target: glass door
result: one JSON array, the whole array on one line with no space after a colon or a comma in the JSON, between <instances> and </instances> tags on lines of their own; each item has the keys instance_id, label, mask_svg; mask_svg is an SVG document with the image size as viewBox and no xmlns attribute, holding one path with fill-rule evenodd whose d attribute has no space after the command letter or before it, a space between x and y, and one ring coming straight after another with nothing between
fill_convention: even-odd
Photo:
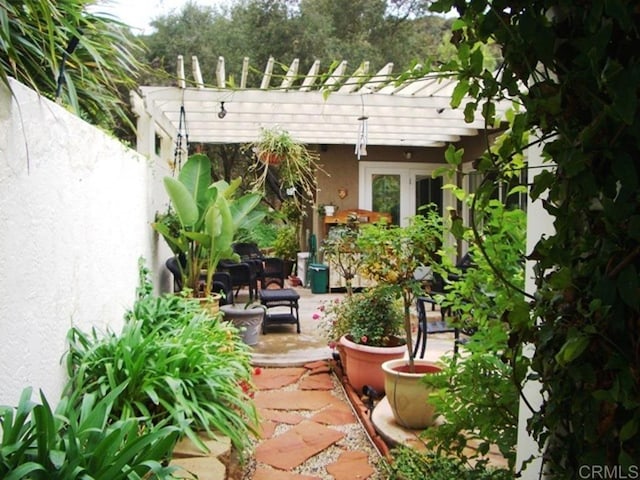
<instances>
[{"instance_id":1,"label":"glass door","mask_svg":"<svg viewBox=\"0 0 640 480\"><path fill-rule=\"evenodd\" d=\"M438 205L439 210L442 215L450 202L444 197L442 188L443 184L441 177L434 179L431 175L433 170L432 166L411 163L360 162L359 167L359 202L360 208L391 214L393 223L397 225L406 225L407 218L419 212L419 207L431 203Z\"/></svg>"}]
</instances>

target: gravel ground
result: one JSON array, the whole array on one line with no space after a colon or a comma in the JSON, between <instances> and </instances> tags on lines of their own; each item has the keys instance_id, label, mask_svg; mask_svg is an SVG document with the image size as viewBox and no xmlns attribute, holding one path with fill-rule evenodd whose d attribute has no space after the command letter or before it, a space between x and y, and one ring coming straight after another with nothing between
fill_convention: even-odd
<instances>
[{"instance_id":1,"label":"gravel ground","mask_svg":"<svg viewBox=\"0 0 640 480\"><path fill-rule=\"evenodd\" d=\"M384 480L383 470L379 465L381 457L368 436L364 428L360 423L356 413L354 412L355 423L328 427L342 432L346 435L338 442L310 458L302 464L295 468L290 472L306 475L315 476L324 480L334 480L333 476L327 473L326 466L337 461L339 455L345 451L352 451L356 450L366 452L370 463L375 472L368 480ZM251 480L258 465L254 457L247 460L240 476L236 476L235 480ZM344 402L350 405L342 386L334 374L331 374L333 385L332 394ZM281 423L275 430L274 437L283 433L294 426ZM306 418L316 415L317 411L295 410L294 412ZM282 390L290 390L298 388L295 384L283 388ZM260 465L271 470L273 467L266 465ZM257 439L253 446L259 445Z\"/></svg>"}]
</instances>

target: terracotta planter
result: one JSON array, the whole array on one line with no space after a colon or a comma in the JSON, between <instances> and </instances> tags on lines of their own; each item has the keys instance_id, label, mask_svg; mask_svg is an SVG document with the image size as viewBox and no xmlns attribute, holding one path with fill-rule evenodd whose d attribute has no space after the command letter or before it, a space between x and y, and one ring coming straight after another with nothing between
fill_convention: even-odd
<instances>
[{"instance_id":1,"label":"terracotta planter","mask_svg":"<svg viewBox=\"0 0 640 480\"><path fill-rule=\"evenodd\" d=\"M208 313L213 316L217 315L220 310L220 301L222 297L219 293L213 293L208 297L197 298L201 307Z\"/></svg>"},{"instance_id":2,"label":"terracotta planter","mask_svg":"<svg viewBox=\"0 0 640 480\"><path fill-rule=\"evenodd\" d=\"M243 342L251 346L258 344L260 331L264 318L264 308L258 306L245 308L244 306L228 305L224 305L220 308L224 315L226 321L230 321L240 332Z\"/></svg>"},{"instance_id":3,"label":"terracotta planter","mask_svg":"<svg viewBox=\"0 0 640 480\"><path fill-rule=\"evenodd\" d=\"M384 373L386 397L391 407L396 423L404 427L412 429L424 429L434 424L434 407L428 404L428 397L431 391L421 380L426 375L440 372L441 368L434 364L423 360L415 360L415 373L409 373L409 365L406 359L386 361L381 367Z\"/></svg>"},{"instance_id":4,"label":"terracotta planter","mask_svg":"<svg viewBox=\"0 0 640 480\"><path fill-rule=\"evenodd\" d=\"M266 152L260 152L259 157L259 158L263 163L276 166L280 164L282 160L281 156L277 154L264 151Z\"/></svg>"},{"instance_id":5,"label":"terracotta planter","mask_svg":"<svg viewBox=\"0 0 640 480\"><path fill-rule=\"evenodd\" d=\"M362 389L366 384L380 393L384 392L384 375L381 367L384 362L394 359L402 359L406 351L406 346L402 345L391 347L375 347L357 344L344 336L339 340L339 349L344 369L349 382L354 389L358 394L362 394Z\"/></svg>"}]
</instances>

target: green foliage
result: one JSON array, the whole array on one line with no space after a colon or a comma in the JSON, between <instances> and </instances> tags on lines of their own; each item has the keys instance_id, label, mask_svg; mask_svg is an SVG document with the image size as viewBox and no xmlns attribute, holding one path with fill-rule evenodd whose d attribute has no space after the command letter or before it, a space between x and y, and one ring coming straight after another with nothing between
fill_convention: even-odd
<instances>
[{"instance_id":1,"label":"green foliage","mask_svg":"<svg viewBox=\"0 0 640 480\"><path fill-rule=\"evenodd\" d=\"M8 87L8 76L12 76L44 95L53 98L56 93L61 65L64 61L64 84L60 92L63 103L76 114L95 124L111 129L119 120L131 125L127 115L127 110L120 99L120 90L128 91L135 88L137 73L142 65L137 59L143 51L139 41L131 38L123 24L108 16L89 12L87 7L95 2L88 0L62 0L54 2L35 0L20 1L0 1L0 81ZM73 38L78 40L78 45L65 62L65 52Z\"/></svg>"},{"instance_id":2,"label":"green foliage","mask_svg":"<svg viewBox=\"0 0 640 480\"><path fill-rule=\"evenodd\" d=\"M397 346L401 340L397 337L403 333L403 314L402 307L395 296L394 292L383 286L368 288L362 291L326 302L320 307L320 313L314 314L314 319L318 320L317 328L327 339L330 345L335 345L343 335L348 335L350 340L359 344L371 346Z\"/></svg>"},{"instance_id":3,"label":"green foliage","mask_svg":"<svg viewBox=\"0 0 640 480\"><path fill-rule=\"evenodd\" d=\"M637 431L640 420L640 307L638 301L640 258L639 220L640 130L638 111L640 64L637 56L628 54L640 40L640 14L635 1L617 0L585 6L579 2L521 2L474 0L459 2L440 0L433 7L444 12L455 6L460 18L455 21L458 58L447 65L464 82L462 88L474 98L465 108L471 113L481 111L489 125L494 123L492 104L503 95L524 108L512 114L507 137L497 151L489 151L477 162L485 178L477 202L485 202L497 181L505 180L514 159L533 143L542 143L542 157L548 169L536 172L530 192L553 218L555 232L540 239L529 256L535 263L536 294L533 303L534 322L510 321L510 343L533 345L532 376L541 382L543 405L533 411L528 427L544 455L546 476L553 478L577 478L582 465L632 466L640 456ZM477 68L477 61L470 53L478 42L499 44L503 59L499 75ZM536 132L537 138L529 141L528 132Z\"/></svg>"},{"instance_id":4,"label":"green foliage","mask_svg":"<svg viewBox=\"0 0 640 480\"><path fill-rule=\"evenodd\" d=\"M92 394L103 396L124 384L123 392L111 401L111 419L144 418L149 427L168 422L178 428L198 445L205 448L197 436L197 431L218 432L229 437L241 454L249 444L249 438L258 422L255 407L241 386L251 382L250 354L247 346L241 341L235 328L219 316L212 318L203 311L196 300L174 295L155 297L149 294L142 294L126 317L126 322L120 334L109 331L101 335L97 331L86 333L74 328L69 331L70 350L66 360L70 380L65 390L76 399Z\"/></svg>"},{"instance_id":5,"label":"green foliage","mask_svg":"<svg viewBox=\"0 0 640 480\"><path fill-rule=\"evenodd\" d=\"M382 223L363 225L356 244L362 253L362 275L371 279L380 285L385 285L403 302L405 336L407 340L407 348L411 366L413 367L413 348L411 339L412 331L410 309L416 296L422 292L422 283L413 276L418 267L435 263L437 251L442 243L443 226L441 218L435 208L426 208L423 215L416 215L410 218L408 226L402 227Z\"/></svg>"},{"instance_id":6,"label":"green foliage","mask_svg":"<svg viewBox=\"0 0 640 480\"><path fill-rule=\"evenodd\" d=\"M500 201L492 200L485 210L476 215L482 219L480 230L464 230L463 237L468 240L473 266L464 272L456 271L447 255L443 256L442 265L439 269L444 276L451 271L460 277L446 284L446 292L440 300L441 306L450 307L453 317L447 320L465 329L474 328L474 333L464 347L463 357L443 358L444 368L441 373L426 377L425 382L438 389L429 397L438 414L444 416L445 422L436 429L430 429L424 432L430 446L465 460L468 454L466 448L471 440L478 444L478 454L483 457L491 445L496 445L507 460L512 471L515 463L519 399L519 391L522 387L529 363L523 356L520 345L509 345L509 324L529 324L529 308L522 293L524 285L524 262L526 215L522 210L507 210Z\"/></svg>"},{"instance_id":7,"label":"green foliage","mask_svg":"<svg viewBox=\"0 0 640 480\"><path fill-rule=\"evenodd\" d=\"M24 390L16 407L0 407L0 477L6 480L20 480L26 478L34 480L67 480L91 478L97 480L137 480L151 476L160 479L171 478L175 467L164 467L163 464L170 456L179 434L178 428L161 424L149 429L142 428L139 419L133 417L114 420L111 414L112 408L126 387L126 383L117 386L104 395L94 393L78 396L73 400L66 396L61 398L54 412L41 391L39 404L31 400L32 392L30 388Z\"/></svg>"},{"instance_id":8,"label":"green foliage","mask_svg":"<svg viewBox=\"0 0 640 480\"><path fill-rule=\"evenodd\" d=\"M180 171L177 179L165 176L164 183L175 215L170 211L167 215L159 217L151 226L162 235L172 250L185 260L183 284L194 292L199 292L200 288L202 270L207 272L204 295L209 296L213 276L221 259L234 257L232 246L235 233L241 228L247 229L261 221L265 213L256 209L261 199L261 195L254 193L235 196L242 179L236 179L230 184L222 180L211 184L211 161L206 155L196 154L189 157ZM179 223L179 230L176 226L176 217Z\"/></svg>"},{"instance_id":9,"label":"green foliage","mask_svg":"<svg viewBox=\"0 0 640 480\"><path fill-rule=\"evenodd\" d=\"M325 262L330 263L333 268L345 279L347 294L352 295L352 280L358 271L362 261L362 257L357 244L357 240L359 232L357 225L348 225L344 226L336 226L330 229L326 237L323 239L320 251Z\"/></svg>"},{"instance_id":10,"label":"green foliage","mask_svg":"<svg viewBox=\"0 0 640 480\"><path fill-rule=\"evenodd\" d=\"M441 456L433 453L422 453L415 449L404 446L399 446L391 450L392 460L382 463L388 480L450 480L454 479L465 480L508 480L513 478L512 473L505 470L489 468L482 464L471 468L458 459Z\"/></svg>"},{"instance_id":11,"label":"green foliage","mask_svg":"<svg viewBox=\"0 0 640 480\"><path fill-rule=\"evenodd\" d=\"M276 175L279 180L280 190L287 193L287 200L283 203L288 203L298 211L297 215L300 215L305 206L311 203L317 190L317 174L323 170L318 164L319 154L302 143L294 139L289 132L279 127L272 128L262 128L259 138L250 146L256 157L255 163L250 170L259 172L256 180L252 186L255 191L264 191L267 181L270 176Z\"/></svg>"},{"instance_id":12,"label":"green foliage","mask_svg":"<svg viewBox=\"0 0 640 480\"><path fill-rule=\"evenodd\" d=\"M234 3L230 8L223 10L188 3L179 11L156 19L152 25L158 30L143 39L148 48L148 62L160 63L165 74L153 82L167 84L174 75L177 55L197 55L206 81L214 77L218 56L224 56L227 72L231 72L230 85L238 85L244 57L249 57L251 62L247 83L258 87L270 56L276 59L271 87L280 84L294 58L300 59L298 83L310 68L315 59L319 59L327 72L332 70L332 62L346 59L354 69L364 61L370 62L369 73L356 81L363 83L389 62L393 62L397 71L409 70L418 61L426 64L433 60L446 60L451 54L440 55L443 36L451 22L442 16L428 15L424 3L415 1L353 0L273 1L252 0ZM315 85L321 85L323 78L317 78Z\"/></svg>"},{"instance_id":13,"label":"green foliage","mask_svg":"<svg viewBox=\"0 0 640 480\"><path fill-rule=\"evenodd\" d=\"M295 260L298 252L300 251L300 246L298 238L298 233L296 227L293 225L283 225L278 228L275 240L273 244L274 254L276 256L288 260Z\"/></svg>"}]
</instances>

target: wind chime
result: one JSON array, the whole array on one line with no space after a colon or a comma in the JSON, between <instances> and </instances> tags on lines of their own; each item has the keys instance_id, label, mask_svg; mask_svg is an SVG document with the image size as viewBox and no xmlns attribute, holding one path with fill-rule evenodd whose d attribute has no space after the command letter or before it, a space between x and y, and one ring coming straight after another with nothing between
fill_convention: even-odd
<instances>
[{"instance_id":1,"label":"wind chime","mask_svg":"<svg viewBox=\"0 0 640 480\"><path fill-rule=\"evenodd\" d=\"M357 140L355 146L355 154L357 155L357 159L360 160L361 156L366 156L367 152L366 148L367 146L368 126L367 122L368 118L364 113L364 102L361 96L362 106L362 115L358 118L359 124L358 135Z\"/></svg>"}]
</instances>

